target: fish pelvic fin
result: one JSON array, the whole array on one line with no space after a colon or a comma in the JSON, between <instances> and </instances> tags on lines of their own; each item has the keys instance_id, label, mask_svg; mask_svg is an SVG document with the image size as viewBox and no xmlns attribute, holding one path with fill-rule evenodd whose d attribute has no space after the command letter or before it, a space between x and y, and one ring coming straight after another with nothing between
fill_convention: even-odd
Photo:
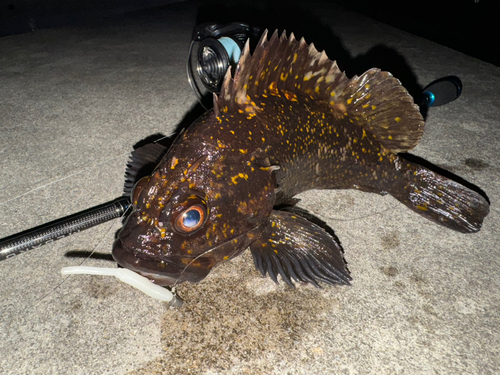
<instances>
[{"instance_id":1,"label":"fish pelvic fin","mask_svg":"<svg viewBox=\"0 0 500 375\"><path fill-rule=\"evenodd\" d=\"M276 30L269 40L266 30L252 55L247 42L233 78L229 68L224 80L220 94L215 100L216 116L220 111L227 112L242 110L255 114L266 109L261 103L269 95L280 96L296 102L321 101L325 103L340 116L348 116L351 121L371 132L385 147L395 152L409 151L417 145L424 131L424 121L418 107L402 84L389 73L376 69L370 69L360 76L349 79L338 67L336 62L329 59L324 51L319 53L313 44L307 44L303 38L298 42L292 33L288 38L284 31L280 37Z\"/></svg>"},{"instance_id":2,"label":"fish pelvic fin","mask_svg":"<svg viewBox=\"0 0 500 375\"><path fill-rule=\"evenodd\" d=\"M267 273L274 282L278 283L277 274L290 286L294 287L292 279L298 282L310 283L319 288L319 281L331 284L348 284L351 279L344 260L342 249L336 239L319 226L292 212L280 211L272 211L260 238L253 242L250 246L255 266L265 277Z\"/></svg>"},{"instance_id":3,"label":"fish pelvic fin","mask_svg":"<svg viewBox=\"0 0 500 375\"><path fill-rule=\"evenodd\" d=\"M403 174L405 177L404 186L399 185L398 191L391 191L392 195L414 211L430 220L451 229L464 233L472 233L480 231L484 219L489 213L489 202L479 193L453 180L412 162L404 161L404 170Z\"/></svg>"}]
</instances>

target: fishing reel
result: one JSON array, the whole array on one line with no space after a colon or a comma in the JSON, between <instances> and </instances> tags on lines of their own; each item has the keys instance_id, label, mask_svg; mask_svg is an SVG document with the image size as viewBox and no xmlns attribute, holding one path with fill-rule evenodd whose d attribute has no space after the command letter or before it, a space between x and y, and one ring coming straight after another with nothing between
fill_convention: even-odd
<instances>
[{"instance_id":1,"label":"fishing reel","mask_svg":"<svg viewBox=\"0 0 500 375\"><path fill-rule=\"evenodd\" d=\"M200 103L202 103L202 97L208 93L219 93L224 77L229 67L235 68L240 58L244 46L247 40L254 42L260 37L261 29L252 27L245 23L236 22L225 25L221 25L217 23L207 23L196 26L193 31L191 44L189 50L187 69L188 80Z\"/></svg>"},{"instance_id":2,"label":"fishing reel","mask_svg":"<svg viewBox=\"0 0 500 375\"><path fill-rule=\"evenodd\" d=\"M432 82L423 89L422 96L422 101L425 106L430 107L440 106L448 103L457 99L461 95L462 89L462 82L458 77L454 76L448 76L436 80Z\"/></svg>"}]
</instances>

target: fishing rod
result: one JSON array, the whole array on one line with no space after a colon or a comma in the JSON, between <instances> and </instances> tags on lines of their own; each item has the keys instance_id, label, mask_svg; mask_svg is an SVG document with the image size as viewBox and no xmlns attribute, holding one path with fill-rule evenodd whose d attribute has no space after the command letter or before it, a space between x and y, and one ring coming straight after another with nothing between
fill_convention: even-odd
<instances>
[{"instance_id":1,"label":"fishing rod","mask_svg":"<svg viewBox=\"0 0 500 375\"><path fill-rule=\"evenodd\" d=\"M244 45L247 40L256 41L262 29L252 27L243 23L234 23L227 25L221 25L213 23L196 26L194 30L188 56L187 68L188 80L202 106L203 90L213 93L219 92L225 73L229 67L235 67L240 57ZM39 247L67 236L123 216L127 214L131 207L130 199L127 194L111 201L4 238L0 240L0 261ZM455 101L462 93L462 83L457 76L448 76L433 81L423 89L421 97L417 101L420 105L428 107L440 106ZM193 49L197 47L197 52L193 55Z\"/></svg>"},{"instance_id":2,"label":"fishing rod","mask_svg":"<svg viewBox=\"0 0 500 375\"><path fill-rule=\"evenodd\" d=\"M128 197L122 196L111 201L88 209L69 216L64 217L7 237L0 240L0 261L10 258L14 256L68 236L69 235L98 225L124 215L131 205Z\"/></svg>"}]
</instances>

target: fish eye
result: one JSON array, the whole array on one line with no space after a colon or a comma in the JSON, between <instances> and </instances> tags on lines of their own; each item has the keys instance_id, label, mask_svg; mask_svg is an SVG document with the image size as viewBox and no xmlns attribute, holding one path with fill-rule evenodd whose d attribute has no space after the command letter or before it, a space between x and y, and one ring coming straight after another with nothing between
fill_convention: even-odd
<instances>
[{"instance_id":1,"label":"fish eye","mask_svg":"<svg viewBox=\"0 0 500 375\"><path fill-rule=\"evenodd\" d=\"M200 228L204 223L207 215L206 208L202 205L198 204L190 207L180 212L174 222L174 226L177 231L182 234L185 234L193 232Z\"/></svg>"}]
</instances>

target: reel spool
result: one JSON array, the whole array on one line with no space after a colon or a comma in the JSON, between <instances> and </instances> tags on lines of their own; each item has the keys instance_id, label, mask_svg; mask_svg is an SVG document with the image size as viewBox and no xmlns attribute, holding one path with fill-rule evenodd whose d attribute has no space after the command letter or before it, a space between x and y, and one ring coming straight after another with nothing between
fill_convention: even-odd
<instances>
[{"instance_id":1,"label":"reel spool","mask_svg":"<svg viewBox=\"0 0 500 375\"><path fill-rule=\"evenodd\" d=\"M240 58L243 47L248 39L255 40L260 36L261 30L257 28L251 27L244 23L236 22L226 25L222 25L215 23L208 23L196 26L193 31L191 44L189 50L187 69L188 80L200 103L205 107L202 102L204 96L210 93L219 93L223 80L228 68L235 68Z\"/></svg>"}]
</instances>

